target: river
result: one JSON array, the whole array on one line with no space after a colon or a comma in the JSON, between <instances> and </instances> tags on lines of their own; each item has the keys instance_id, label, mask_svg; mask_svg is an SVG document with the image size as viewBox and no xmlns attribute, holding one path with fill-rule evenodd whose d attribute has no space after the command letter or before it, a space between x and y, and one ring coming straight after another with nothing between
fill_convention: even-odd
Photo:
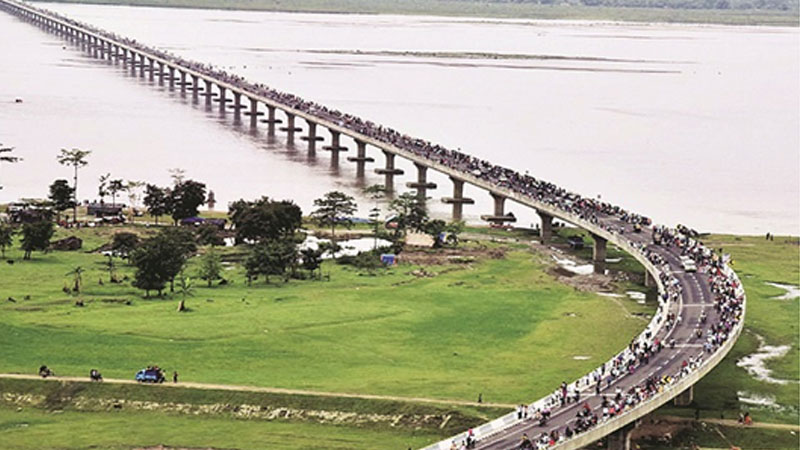
<instances>
[{"instance_id":1,"label":"river","mask_svg":"<svg viewBox=\"0 0 800 450\"><path fill-rule=\"evenodd\" d=\"M250 12L36 3L40 6L193 59L211 63L254 80L519 170L589 196L598 196L671 225L683 223L699 230L745 234L800 233L800 33L794 28L461 19L424 17ZM61 147L91 149L90 164L80 171L79 198L95 198L98 176L110 172L114 177L169 184L169 168L180 167L214 191L221 205L242 197L292 198L309 212L313 199L334 188L358 194L353 166L343 161L341 170L332 171L326 151L308 159L304 151L253 133L177 93L126 73L121 67L94 60L56 38L4 13L0 15L0 143L13 146L24 162L0 167L0 202L45 195L52 179L72 177L69 169L58 165L55 157ZM489 195L468 187L465 193L478 201L464 210L470 221L491 210ZM449 209L437 200L452 193L447 178L432 176L438 187L430 204L434 214L445 215ZM514 204L508 206L526 227L537 220L533 214ZM412 165L401 163L406 172L397 187L416 176ZM384 161L376 149L371 150L378 166ZM367 183L382 181L373 174Z\"/></svg>"}]
</instances>

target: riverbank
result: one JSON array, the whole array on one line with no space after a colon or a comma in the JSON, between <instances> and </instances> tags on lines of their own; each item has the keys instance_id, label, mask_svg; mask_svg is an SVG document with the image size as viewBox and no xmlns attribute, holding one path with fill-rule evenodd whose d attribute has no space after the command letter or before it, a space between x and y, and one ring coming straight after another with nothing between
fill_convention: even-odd
<instances>
[{"instance_id":1,"label":"riverbank","mask_svg":"<svg viewBox=\"0 0 800 450\"><path fill-rule=\"evenodd\" d=\"M233 2L222 0L56 0L56 2L138 6L284 12L317 13L418 15L452 17L494 19L567 20L615 21L651 23L678 23L777 26L800 26L800 20L796 6L788 10L744 9L690 9L619 7L568 5L544 5L529 3L463 1L452 0L405 1L389 0L288 0L253 0Z\"/></svg>"}]
</instances>

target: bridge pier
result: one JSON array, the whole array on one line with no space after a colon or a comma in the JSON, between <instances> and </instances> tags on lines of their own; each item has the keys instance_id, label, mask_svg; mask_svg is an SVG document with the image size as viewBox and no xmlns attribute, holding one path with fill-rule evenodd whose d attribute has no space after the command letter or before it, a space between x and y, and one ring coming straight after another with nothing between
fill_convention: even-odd
<instances>
[{"instance_id":1,"label":"bridge pier","mask_svg":"<svg viewBox=\"0 0 800 450\"><path fill-rule=\"evenodd\" d=\"M280 130L287 133L287 145L293 145L294 141L294 133L303 130L300 128L295 126L295 115L288 112L286 112L287 122L286 127L281 127Z\"/></svg>"},{"instance_id":2,"label":"bridge pier","mask_svg":"<svg viewBox=\"0 0 800 450\"><path fill-rule=\"evenodd\" d=\"M308 128L308 132L307 136L302 136L301 140L307 141L307 150L309 156L314 156L316 153L316 142L324 140L324 138L320 136L317 136L316 131L317 123L313 121L306 119L307 124Z\"/></svg>"},{"instance_id":3,"label":"bridge pier","mask_svg":"<svg viewBox=\"0 0 800 450\"><path fill-rule=\"evenodd\" d=\"M267 119L262 121L268 124L268 136L275 136L275 125L282 122L281 120L276 118L275 115L276 107L267 104L268 113L267 111Z\"/></svg>"},{"instance_id":4,"label":"bridge pier","mask_svg":"<svg viewBox=\"0 0 800 450\"><path fill-rule=\"evenodd\" d=\"M149 58L149 79L150 81L154 81L156 66L155 60L153 58Z\"/></svg>"},{"instance_id":5,"label":"bridge pier","mask_svg":"<svg viewBox=\"0 0 800 450\"><path fill-rule=\"evenodd\" d=\"M212 101L213 94L212 89L213 84L210 80L205 80L205 88L204 95L206 99L206 102L205 100L206 105L210 105Z\"/></svg>"},{"instance_id":6,"label":"bridge pier","mask_svg":"<svg viewBox=\"0 0 800 450\"><path fill-rule=\"evenodd\" d=\"M656 285L655 280L649 271L645 270L644 281L644 285L649 288L657 286Z\"/></svg>"},{"instance_id":7,"label":"bridge pier","mask_svg":"<svg viewBox=\"0 0 800 450\"><path fill-rule=\"evenodd\" d=\"M516 222L516 217L512 214L505 214L504 209L504 204L507 197L496 193L490 192L494 202L494 210L493 215L482 215L481 219L488 222L502 224L506 222Z\"/></svg>"},{"instance_id":8,"label":"bridge pier","mask_svg":"<svg viewBox=\"0 0 800 450\"><path fill-rule=\"evenodd\" d=\"M196 75L192 75L192 93L193 99L197 99L200 90L199 85L199 77Z\"/></svg>"},{"instance_id":9,"label":"bridge pier","mask_svg":"<svg viewBox=\"0 0 800 450\"><path fill-rule=\"evenodd\" d=\"M175 68L172 66L168 66L169 86L171 89L174 88L175 74Z\"/></svg>"},{"instance_id":10,"label":"bridge pier","mask_svg":"<svg viewBox=\"0 0 800 450\"><path fill-rule=\"evenodd\" d=\"M427 181L427 174L428 166L415 162L414 164L417 170L417 182L407 182L406 185L408 188L412 188L416 190L416 194L420 201L425 201L427 198L427 189L436 189L437 185L434 183Z\"/></svg>"},{"instance_id":11,"label":"bridge pier","mask_svg":"<svg viewBox=\"0 0 800 450\"><path fill-rule=\"evenodd\" d=\"M405 171L395 168L395 154L382 149L385 157L385 168L375 168L375 174L384 175L384 190L387 192L394 192L394 175L403 175Z\"/></svg>"},{"instance_id":12,"label":"bridge pier","mask_svg":"<svg viewBox=\"0 0 800 450\"><path fill-rule=\"evenodd\" d=\"M594 272L600 274L604 274L606 269L607 243L606 239L592 233L592 237L594 241L593 250L593 256Z\"/></svg>"},{"instance_id":13,"label":"bridge pier","mask_svg":"<svg viewBox=\"0 0 800 450\"><path fill-rule=\"evenodd\" d=\"M187 85L186 78L186 72L184 71L179 71L180 75L180 89L182 93L185 93L186 89L186 83Z\"/></svg>"},{"instance_id":14,"label":"bridge pier","mask_svg":"<svg viewBox=\"0 0 800 450\"><path fill-rule=\"evenodd\" d=\"M339 163L339 153L349 150L345 147L341 146L340 140L341 132L330 129L329 131L331 135L331 145L323 147L325 148L323 149L331 152L331 166L338 169Z\"/></svg>"},{"instance_id":15,"label":"bridge pier","mask_svg":"<svg viewBox=\"0 0 800 450\"><path fill-rule=\"evenodd\" d=\"M453 196L442 198L442 202L448 204L452 204L452 222L461 221L463 218L463 204L474 204L474 199L463 197L463 191L464 181L450 176L450 179L453 183Z\"/></svg>"},{"instance_id":16,"label":"bridge pier","mask_svg":"<svg viewBox=\"0 0 800 450\"><path fill-rule=\"evenodd\" d=\"M366 142L356 139L355 140L357 147L357 156L353 157L348 157L347 160L356 163L356 174L357 178L365 178L365 166L367 162L374 162L374 158L366 156Z\"/></svg>"},{"instance_id":17,"label":"bridge pier","mask_svg":"<svg viewBox=\"0 0 800 450\"><path fill-rule=\"evenodd\" d=\"M258 117L264 114L258 111L258 102L256 98L248 97L250 104L250 109L248 112L244 113L250 117L250 127L253 129L257 128L258 121Z\"/></svg>"},{"instance_id":18,"label":"bridge pier","mask_svg":"<svg viewBox=\"0 0 800 450\"><path fill-rule=\"evenodd\" d=\"M638 425L639 419L611 433L607 437L607 450L631 450L631 433Z\"/></svg>"},{"instance_id":19,"label":"bridge pier","mask_svg":"<svg viewBox=\"0 0 800 450\"><path fill-rule=\"evenodd\" d=\"M537 214L539 217L541 222L540 237L540 242L543 244L547 244L552 240L553 228L553 216L543 212L537 210Z\"/></svg>"},{"instance_id":20,"label":"bridge pier","mask_svg":"<svg viewBox=\"0 0 800 450\"><path fill-rule=\"evenodd\" d=\"M691 405L693 401L694 384L673 399L674 406L687 406Z\"/></svg>"}]
</instances>

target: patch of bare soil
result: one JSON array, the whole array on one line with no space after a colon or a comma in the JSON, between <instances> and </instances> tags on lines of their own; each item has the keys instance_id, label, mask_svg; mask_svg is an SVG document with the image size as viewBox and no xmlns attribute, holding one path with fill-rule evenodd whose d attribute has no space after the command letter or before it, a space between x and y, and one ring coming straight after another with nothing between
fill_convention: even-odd
<instances>
[{"instance_id":1,"label":"patch of bare soil","mask_svg":"<svg viewBox=\"0 0 800 450\"><path fill-rule=\"evenodd\" d=\"M505 256L506 250L499 248L476 247L466 248L446 248L436 249L409 247L400 255L400 261L403 263L426 266L431 265L458 264L468 264L483 259L501 259Z\"/></svg>"},{"instance_id":2,"label":"patch of bare soil","mask_svg":"<svg viewBox=\"0 0 800 450\"><path fill-rule=\"evenodd\" d=\"M568 285L580 291L593 292L615 292L614 286L615 278L609 275L595 274L581 275L570 271L558 265L549 268L547 272L561 283Z\"/></svg>"}]
</instances>

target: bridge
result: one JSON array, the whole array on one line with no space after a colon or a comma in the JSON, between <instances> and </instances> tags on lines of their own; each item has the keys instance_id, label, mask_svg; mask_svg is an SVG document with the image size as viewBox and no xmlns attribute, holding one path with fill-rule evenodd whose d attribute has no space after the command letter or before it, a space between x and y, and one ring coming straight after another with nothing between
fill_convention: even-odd
<instances>
[{"instance_id":1,"label":"bridge","mask_svg":"<svg viewBox=\"0 0 800 450\"><path fill-rule=\"evenodd\" d=\"M424 450L446 450L463 443L479 449L541 448L578 449L607 436L609 449L629 449L629 433L643 417L669 401L685 404L692 402L694 384L709 372L728 354L742 330L746 311L745 293L737 276L723 260L690 236L688 231L653 226L647 218L606 203L584 197L535 178L478 159L275 90L203 64L181 58L42 9L14 0L0 0L0 9L73 43L93 57L126 66L132 73L191 96L198 102L201 96L209 107L217 102L220 112L232 111L235 123L241 123L242 116L248 116L251 128L266 126L268 136L285 133L287 144L294 145L298 133L310 156L315 154L319 143L326 140L319 132L327 129L330 141L322 149L330 152L332 166L340 165L339 154L348 150L341 142L344 135L356 143L356 155L346 159L356 165L356 177L365 177L366 165L376 161L366 153L369 146L384 154L384 166L374 170L383 177L386 190L394 190L395 178L405 173L394 166L397 156L413 163L417 170L416 181L406 183L424 200L437 186L427 180L428 169L447 175L452 183L452 194L440 200L452 206L452 220L461 220L464 206L475 202L463 194L466 183L486 192L494 199L494 209L481 219L495 223L512 222L514 217L505 213L506 199L535 210L542 221L540 239L544 244L551 240L554 217L590 232L593 240L594 272L604 273L608 241L629 254L645 268L645 285L658 287L658 310L646 328L623 350L589 374L555 389L552 395L526 404L524 408L429 446ZM698 265L698 272L684 270L686 257ZM299 126L298 120L305 121L305 128Z\"/></svg>"}]
</instances>

